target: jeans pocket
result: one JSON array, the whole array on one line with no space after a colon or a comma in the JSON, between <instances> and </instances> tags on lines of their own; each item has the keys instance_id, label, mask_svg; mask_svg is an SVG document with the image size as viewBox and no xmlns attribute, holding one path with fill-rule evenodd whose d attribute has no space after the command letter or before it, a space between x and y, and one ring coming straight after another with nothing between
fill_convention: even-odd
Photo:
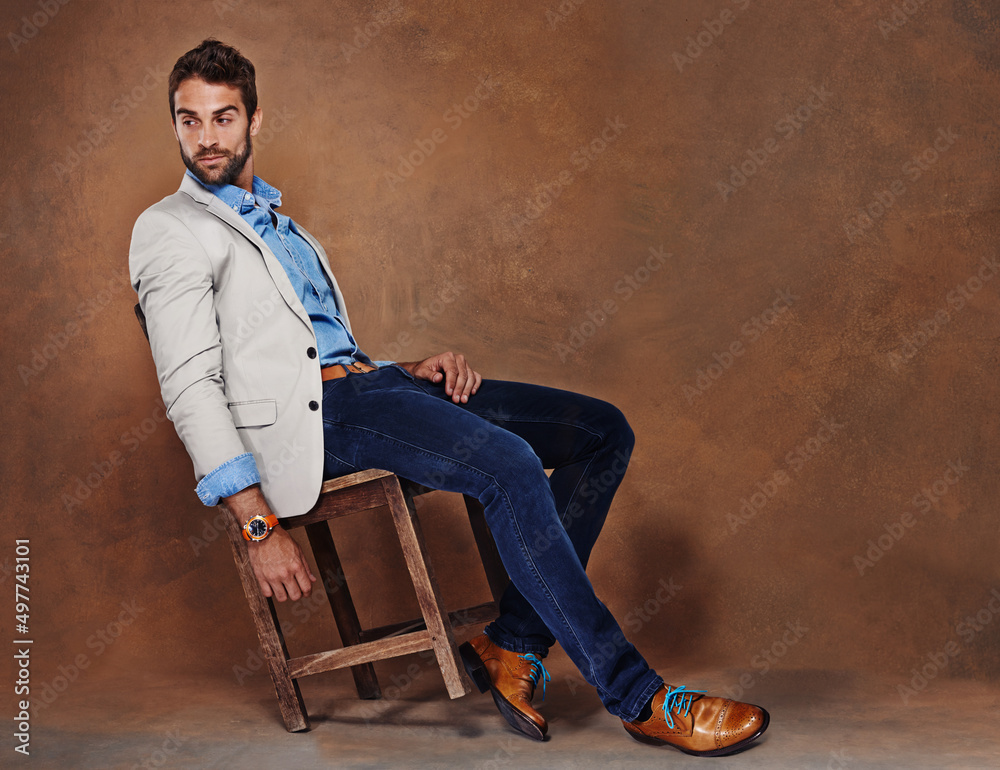
<instances>
[{"instance_id":1,"label":"jeans pocket","mask_svg":"<svg viewBox=\"0 0 1000 770\"><path fill-rule=\"evenodd\" d=\"M324 468L323 479L327 480L357 472L359 469L355 466L339 457L335 454L325 449L324 454Z\"/></svg>"},{"instance_id":2,"label":"jeans pocket","mask_svg":"<svg viewBox=\"0 0 1000 770\"><path fill-rule=\"evenodd\" d=\"M347 377L342 377L329 380L323 382L323 388L322 397L324 402L332 398L336 398L335 393L344 387L349 378Z\"/></svg>"},{"instance_id":3,"label":"jeans pocket","mask_svg":"<svg viewBox=\"0 0 1000 770\"><path fill-rule=\"evenodd\" d=\"M417 382L416 378L408 371L404 368L398 364L394 363L389 366L393 367L403 374L406 377L415 383Z\"/></svg>"}]
</instances>

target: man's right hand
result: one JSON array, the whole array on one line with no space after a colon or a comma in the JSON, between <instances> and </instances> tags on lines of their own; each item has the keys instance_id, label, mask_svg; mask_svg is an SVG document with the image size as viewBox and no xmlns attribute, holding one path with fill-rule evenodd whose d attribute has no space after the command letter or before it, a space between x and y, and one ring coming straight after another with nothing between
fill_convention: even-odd
<instances>
[{"instance_id":1,"label":"man's right hand","mask_svg":"<svg viewBox=\"0 0 1000 770\"><path fill-rule=\"evenodd\" d=\"M273 528L265 540L247 543L250 562L265 597L272 597L281 602L287 599L297 600L311 594L312 584L316 580L298 545L288 532L280 527ZM265 516L272 513L258 486L254 485L226 498L226 505L241 527L253 517L259 515Z\"/></svg>"}]
</instances>

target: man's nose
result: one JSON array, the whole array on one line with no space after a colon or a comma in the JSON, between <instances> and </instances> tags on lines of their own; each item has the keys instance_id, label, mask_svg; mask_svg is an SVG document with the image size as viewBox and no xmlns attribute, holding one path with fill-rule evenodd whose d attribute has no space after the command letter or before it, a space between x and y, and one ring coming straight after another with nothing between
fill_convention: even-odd
<instances>
[{"instance_id":1,"label":"man's nose","mask_svg":"<svg viewBox=\"0 0 1000 770\"><path fill-rule=\"evenodd\" d=\"M199 139L199 145L206 148L212 147L217 144L217 135L213 126L209 125L205 125L202 130Z\"/></svg>"}]
</instances>

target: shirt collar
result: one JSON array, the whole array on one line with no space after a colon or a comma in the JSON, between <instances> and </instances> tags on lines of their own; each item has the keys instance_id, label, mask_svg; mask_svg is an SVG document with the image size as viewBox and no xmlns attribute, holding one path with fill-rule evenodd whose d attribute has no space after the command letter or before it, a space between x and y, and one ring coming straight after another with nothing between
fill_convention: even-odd
<instances>
[{"instance_id":1,"label":"shirt collar","mask_svg":"<svg viewBox=\"0 0 1000 770\"><path fill-rule=\"evenodd\" d=\"M241 215L253 209L255 201L263 207L278 208L281 204L281 192L255 175L252 182L253 194L233 185L214 185L206 184L197 178L191 171L187 169L186 174L222 200L225 204Z\"/></svg>"}]
</instances>

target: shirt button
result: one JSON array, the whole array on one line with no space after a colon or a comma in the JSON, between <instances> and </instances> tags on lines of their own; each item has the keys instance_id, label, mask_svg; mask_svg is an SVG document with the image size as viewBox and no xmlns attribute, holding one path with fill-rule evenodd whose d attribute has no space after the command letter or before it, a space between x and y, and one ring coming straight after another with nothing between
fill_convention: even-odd
<instances>
[{"instance_id":1,"label":"shirt button","mask_svg":"<svg viewBox=\"0 0 1000 770\"><path fill-rule=\"evenodd\" d=\"M310 410L315 411L319 410L319 403L314 400L309 402L309 406Z\"/></svg>"},{"instance_id":2,"label":"shirt button","mask_svg":"<svg viewBox=\"0 0 1000 770\"><path fill-rule=\"evenodd\" d=\"M313 359L317 358L317 350L313 347L309 347L307 350L307 354L308 358Z\"/></svg>"}]
</instances>

